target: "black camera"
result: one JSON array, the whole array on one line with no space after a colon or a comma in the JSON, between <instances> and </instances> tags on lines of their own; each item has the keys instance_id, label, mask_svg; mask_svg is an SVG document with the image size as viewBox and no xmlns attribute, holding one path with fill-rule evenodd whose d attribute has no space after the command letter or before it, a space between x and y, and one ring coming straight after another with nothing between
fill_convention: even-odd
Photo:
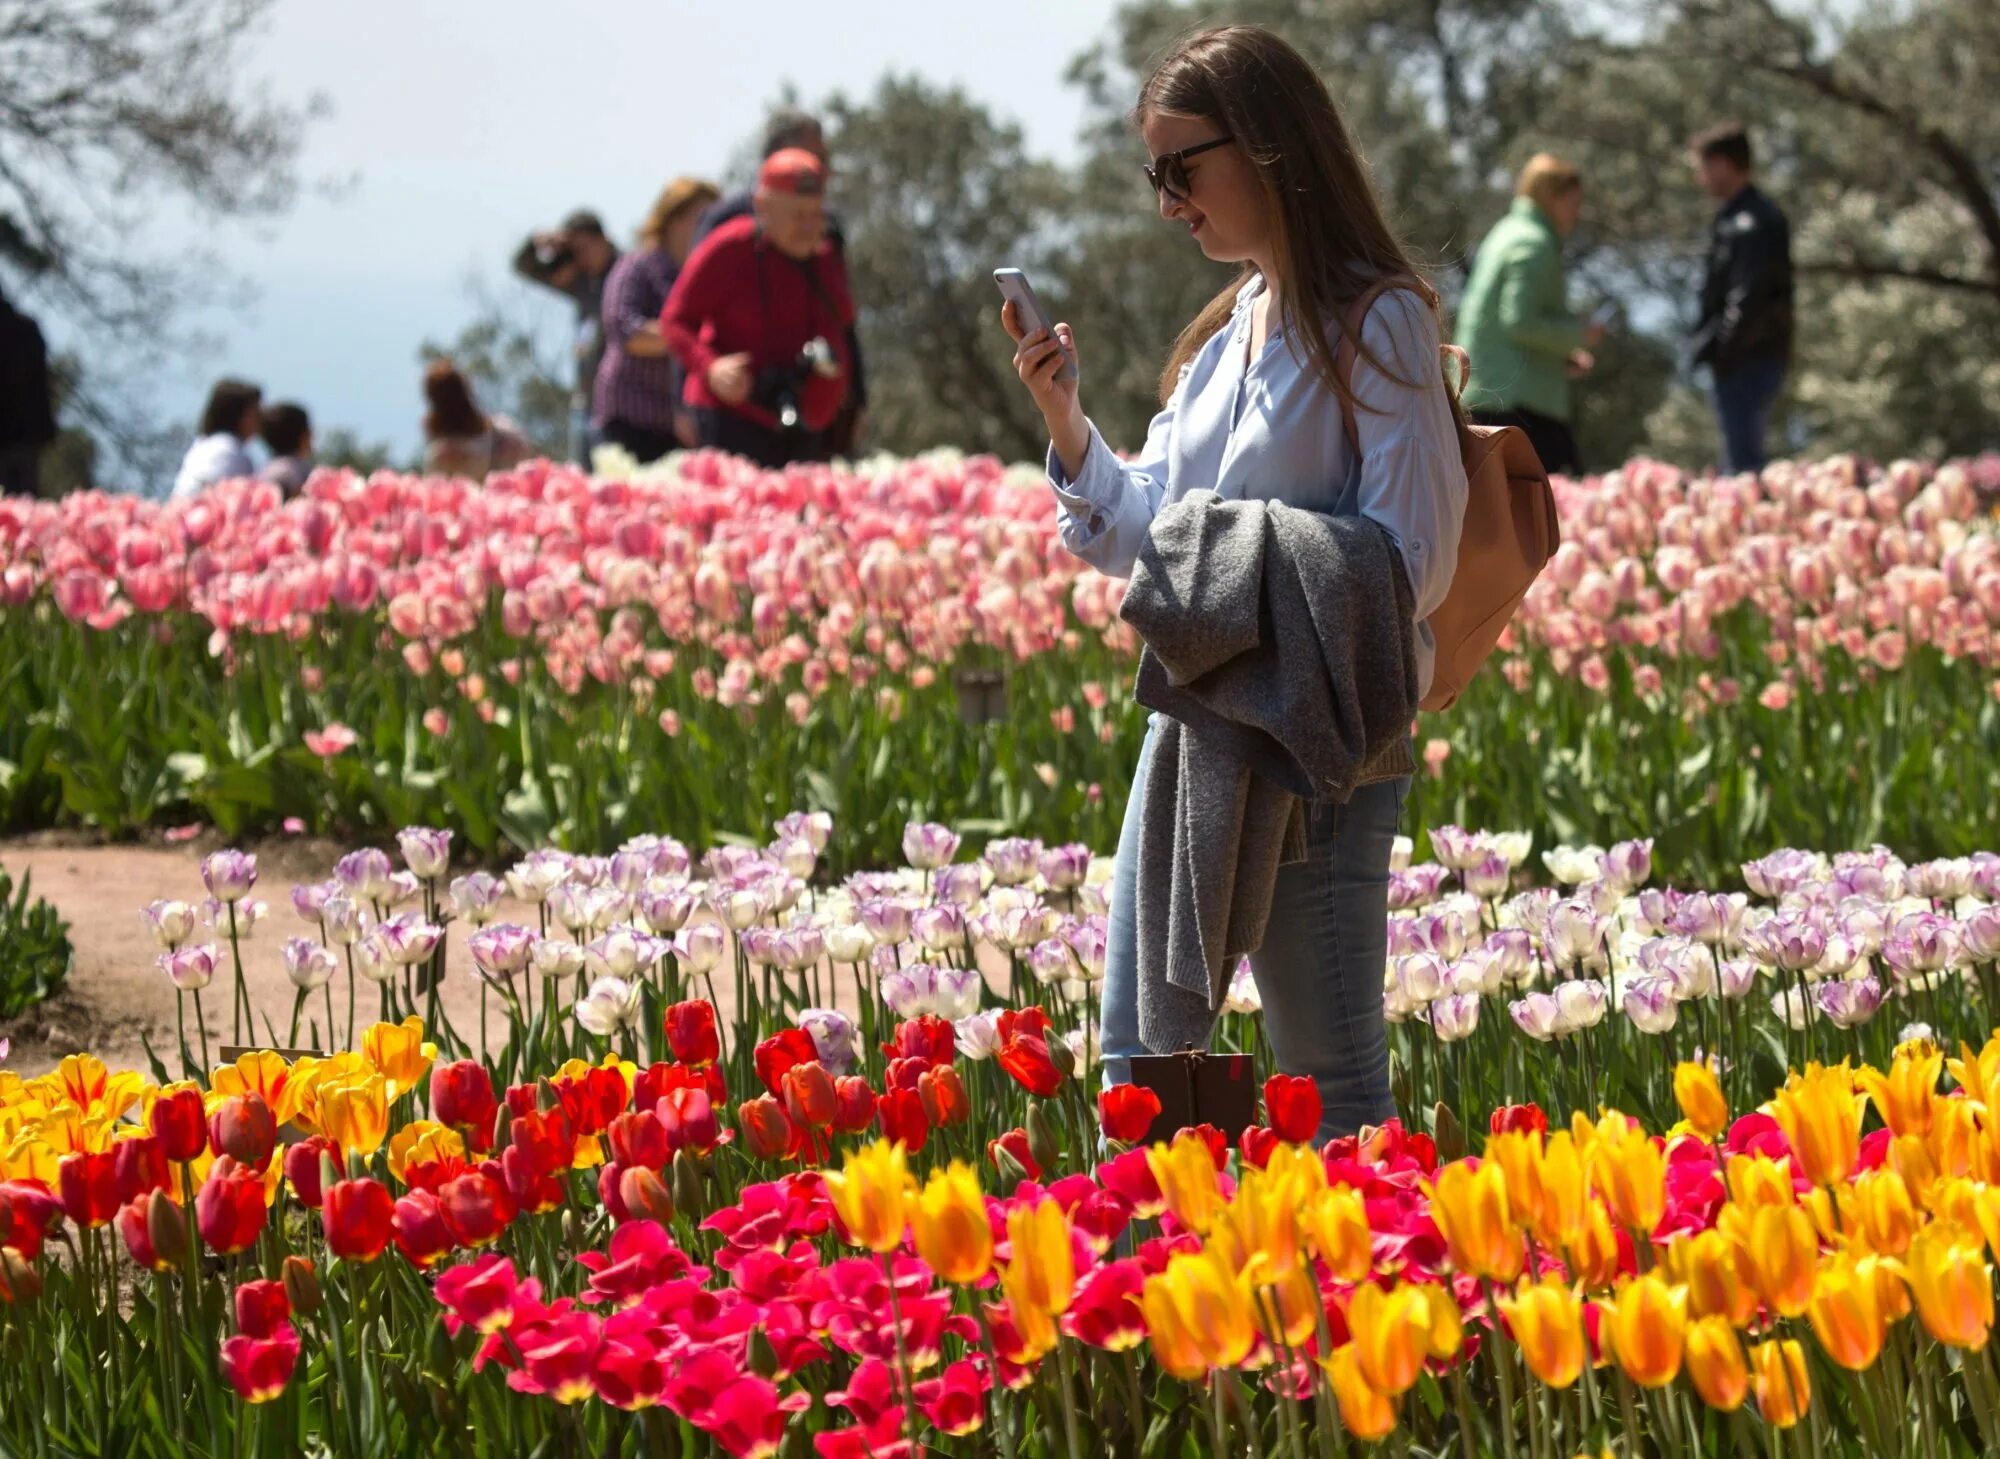
<instances>
[{"instance_id":1,"label":"black camera","mask_svg":"<svg viewBox=\"0 0 2000 1459\"><path fill-rule=\"evenodd\" d=\"M806 343L796 358L787 362L762 368L757 375L754 396L757 401L778 416L780 428L786 431L797 430L799 421L799 394L811 377L834 378L840 374L839 360L824 337L816 337Z\"/></svg>"}]
</instances>

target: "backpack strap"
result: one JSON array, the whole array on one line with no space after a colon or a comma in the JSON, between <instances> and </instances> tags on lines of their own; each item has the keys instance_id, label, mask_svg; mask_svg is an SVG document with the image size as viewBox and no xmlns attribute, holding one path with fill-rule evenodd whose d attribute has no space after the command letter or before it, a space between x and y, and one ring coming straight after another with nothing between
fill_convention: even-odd
<instances>
[{"instance_id":1,"label":"backpack strap","mask_svg":"<svg viewBox=\"0 0 2000 1459\"><path fill-rule=\"evenodd\" d=\"M1362 331L1369 311L1383 294L1401 288L1409 288L1423 294L1416 280L1406 276L1390 275L1377 280L1366 288L1349 306L1344 321L1343 337L1336 353L1336 374L1341 384L1351 391L1353 373ZM1351 396L1341 398L1343 422L1350 446L1358 461L1361 452Z\"/></svg>"}]
</instances>

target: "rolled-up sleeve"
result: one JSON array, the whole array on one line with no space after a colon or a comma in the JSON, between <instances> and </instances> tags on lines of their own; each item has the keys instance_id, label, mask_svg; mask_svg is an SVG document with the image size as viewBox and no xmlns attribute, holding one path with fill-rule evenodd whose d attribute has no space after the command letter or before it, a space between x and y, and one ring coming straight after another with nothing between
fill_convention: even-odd
<instances>
[{"instance_id":1,"label":"rolled-up sleeve","mask_svg":"<svg viewBox=\"0 0 2000 1459\"><path fill-rule=\"evenodd\" d=\"M1108 576L1129 577L1166 492L1169 449L1179 393L1153 418L1140 456L1122 463L1111 451L1093 423L1086 457L1074 481L1068 478L1052 445L1047 456L1047 472L1058 503L1058 532L1067 551Z\"/></svg>"},{"instance_id":2,"label":"rolled-up sleeve","mask_svg":"<svg viewBox=\"0 0 2000 1459\"><path fill-rule=\"evenodd\" d=\"M1434 312L1411 292L1398 290L1387 293L1370 311L1362 329L1365 350L1357 359L1352 378L1361 458L1358 510L1387 529L1399 546L1415 601L1415 617L1420 624L1442 603L1455 573L1467 488L1457 428L1441 372L1438 324ZM1395 378L1370 364L1371 357L1382 362Z\"/></svg>"}]
</instances>

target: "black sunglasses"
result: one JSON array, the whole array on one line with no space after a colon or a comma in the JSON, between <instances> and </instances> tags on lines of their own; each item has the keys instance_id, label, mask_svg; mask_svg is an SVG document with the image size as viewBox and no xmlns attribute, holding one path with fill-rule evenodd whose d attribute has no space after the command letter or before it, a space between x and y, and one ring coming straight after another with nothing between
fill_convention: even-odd
<instances>
[{"instance_id":1,"label":"black sunglasses","mask_svg":"<svg viewBox=\"0 0 2000 1459\"><path fill-rule=\"evenodd\" d=\"M1151 164L1144 166L1146 177L1156 192L1183 202L1190 200L1190 187L1186 164L1189 160L1209 151L1228 145L1234 140L1226 134L1215 139L1157 157Z\"/></svg>"}]
</instances>

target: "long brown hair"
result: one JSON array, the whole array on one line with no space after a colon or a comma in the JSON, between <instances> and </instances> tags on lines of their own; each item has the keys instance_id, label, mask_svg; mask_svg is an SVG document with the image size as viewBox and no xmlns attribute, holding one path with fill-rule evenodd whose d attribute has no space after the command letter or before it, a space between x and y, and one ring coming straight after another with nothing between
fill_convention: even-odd
<instances>
[{"instance_id":1,"label":"long brown hair","mask_svg":"<svg viewBox=\"0 0 2000 1459\"><path fill-rule=\"evenodd\" d=\"M440 358L429 363L424 376L424 392L430 408L424 422L426 439L479 436L487 430L489 421L474 403L469 383L451 360Z\"/></svg>"},{"instance_id":2,"label":"long brown hair","mask_svg":"<svg viewBox=\"0 0 2000 1459\"><path fill-rule=\"evenodd\" d=\"M1353 394L1338 378L1338 343L1328 340L1328 321L1347 338L1346 307L1379 277L1407 276L1434 311L1439 300L1385 220L1365 163L1322 80L1295 49L1269 30L1249 24L1202 29L1180 41L1145 82L1132 115L1137 124L1158 113L1209 119L1230 136L1254 166L1270 205L1281 328L1288 344L1350 408ZM1161 402L1171 397L1184 366L1228 323L1239 292L1255 270L1247 264L1178 336L1160 380ZM1403 385L1362 342L1357 334L1352 341L1359 356Z\"/></svg>"},{"instance_id":3,"label":"long brown hair","mask_svg":"<svg viewBox=\"0 0 2000 1459\"><path fill-rule=\"evenodd\" d=\"M670 181L658 196L638 230L637 238L642 246L657 249L666 247L667 232L677 220L692 209L705 208L721 196L714 184L684 175Z\"/></svg>"}]
</instances>

